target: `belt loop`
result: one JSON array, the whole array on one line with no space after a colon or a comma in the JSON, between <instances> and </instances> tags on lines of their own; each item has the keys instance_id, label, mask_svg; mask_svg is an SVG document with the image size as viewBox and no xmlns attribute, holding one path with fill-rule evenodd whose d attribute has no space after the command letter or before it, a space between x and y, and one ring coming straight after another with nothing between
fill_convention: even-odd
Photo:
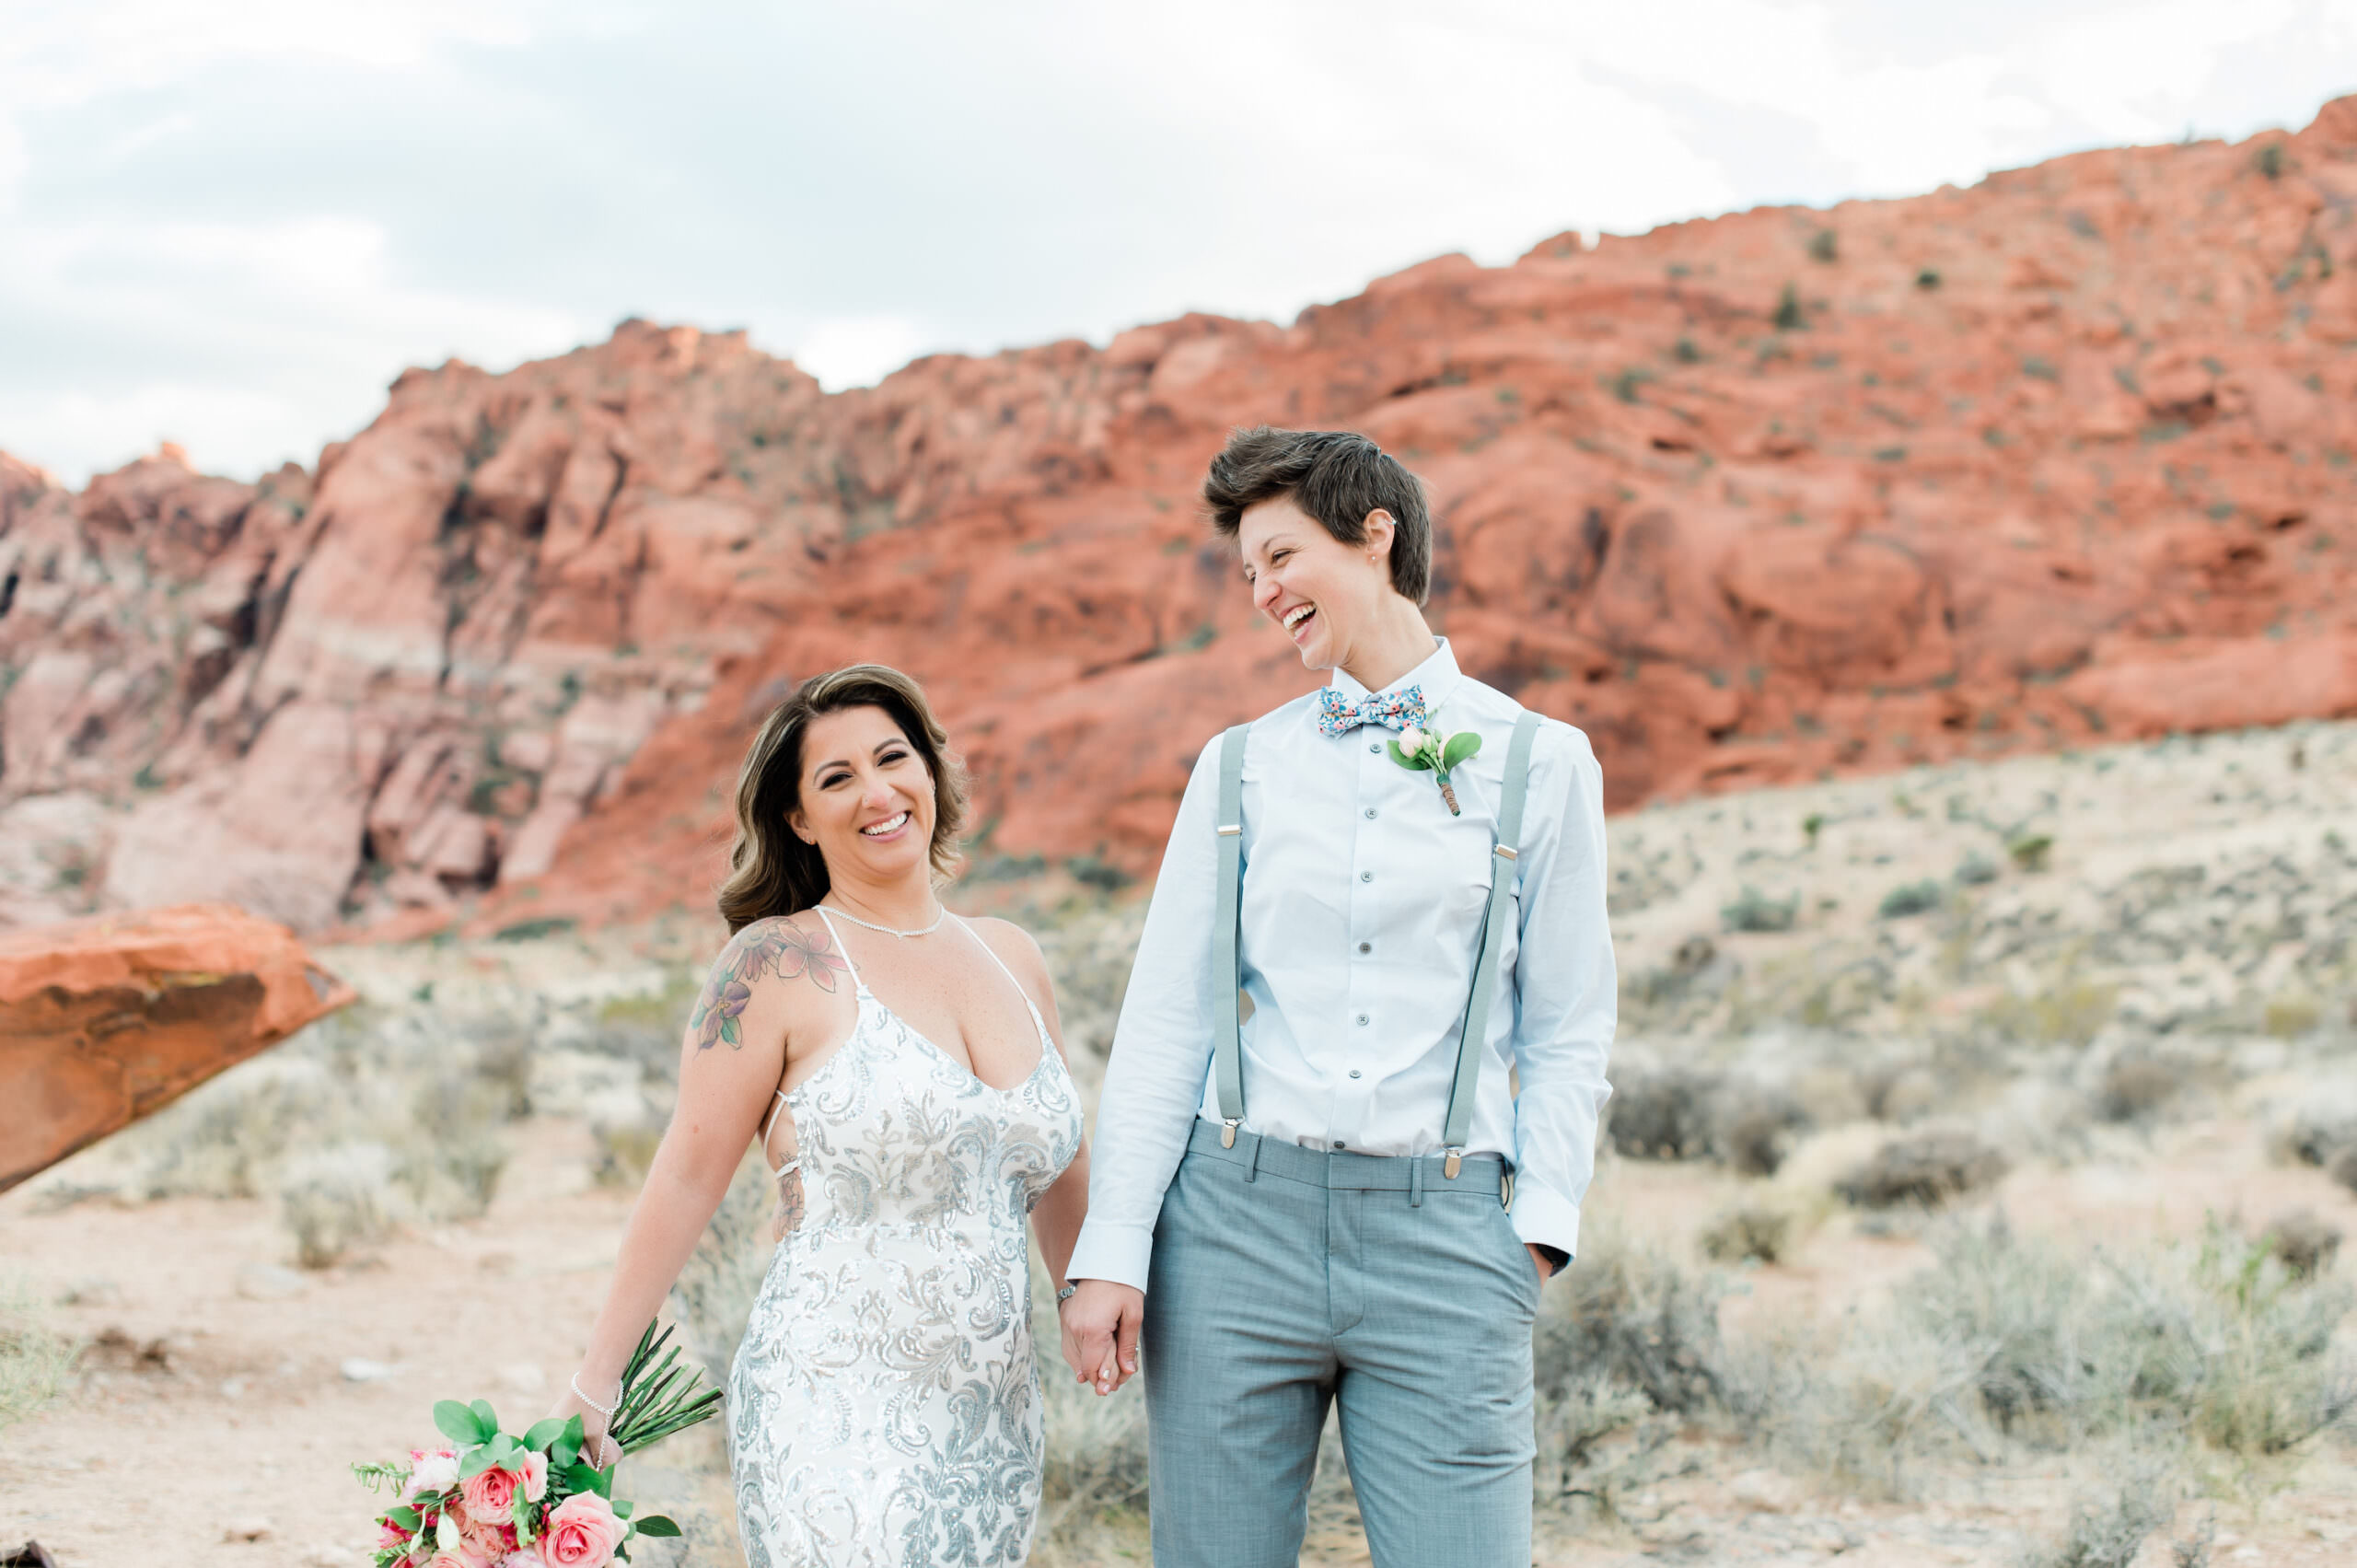
<instances>
[{"instance_id":1,"label":"belt loop","mask_svg":"<svg viewBox=\"0 0 2357 1568\"><path fill-rule=\"evenodd\" d=\"M1250 1138L1249 1153L1246 1163L1245 1182L1256 1182L1259 1158L1264 1140L1263 1135L1252 1134Z\"/></svg>"},{"instance_id":2,"label":"belt loop","mask_svg":"<svg viewBox=\"0 0 2357 1568\"><path fill-rule=\"evenodd\" d=\"M1423 1156L1413 1156L1410 1163L1410 1203L1411 1207L1422 1207L1423 1196L1423 1179L1425 1161Z\"/></svg>"}]
</instances>

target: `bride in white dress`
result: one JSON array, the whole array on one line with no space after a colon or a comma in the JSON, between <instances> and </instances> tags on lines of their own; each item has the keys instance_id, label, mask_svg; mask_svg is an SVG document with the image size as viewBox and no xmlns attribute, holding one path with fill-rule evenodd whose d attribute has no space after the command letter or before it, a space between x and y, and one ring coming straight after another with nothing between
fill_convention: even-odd
<instances>
[{"instance_id":1,"label":"bride in white dress","mask_svg":"<svg viewBox=\"0 0 2357 1568\"><path fill-rule=\"evenodd\" d=\"M779 1179L779 1246L728 1381L727 1424L743 1543L753 1568L1020 1564L1030 1548L1041 1488L1042 1414L1031 1339L1027 1215L1058 1290L1085 1213L1086 1176L1080 1104L1057 1040L1052 988L1036 943L1012 923L950 916L938 902L965 810L963 773L913 681L882 666L857 666L807 680L766 722L747 757L737 799L737 840L719 905L733 932L687 1025L678 1105L628 1225L610 1289L560 1416L579 1411L599 1445L622 1365L715 1209L746 1147L757 1135ZM1075 1374L1107 1393L1122 1379L1110 1363Z\"/></svg>"}]
</instances>

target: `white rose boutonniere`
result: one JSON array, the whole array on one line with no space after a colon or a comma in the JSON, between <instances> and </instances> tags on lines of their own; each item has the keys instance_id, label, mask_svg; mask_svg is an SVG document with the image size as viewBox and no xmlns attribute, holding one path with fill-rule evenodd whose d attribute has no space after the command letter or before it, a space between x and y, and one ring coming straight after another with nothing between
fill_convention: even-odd
<instances>
[{"instance_id":1,"label":"white rose boutonniere","mask_svg":"<svg viewBox=\"0 0 2357 1568\"><path fill-rule=\"evenodd\" d=\"M1410 727L1387 744L1390 757L1399 765L1414 770L1434 772L1442 796L1453 817L1462 813L1451 782L1450 771L1479 752L1482 743L1480 734L1469 731L1446 736L1436 731Z\"/></svg>"}]
</instances>

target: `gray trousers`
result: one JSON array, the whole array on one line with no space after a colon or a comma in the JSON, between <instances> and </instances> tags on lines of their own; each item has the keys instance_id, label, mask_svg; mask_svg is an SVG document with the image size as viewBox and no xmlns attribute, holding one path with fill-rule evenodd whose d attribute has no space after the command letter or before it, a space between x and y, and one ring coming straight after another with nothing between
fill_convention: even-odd
<instances>
[{"instance_id":1,"label":"gray trousers","mask_svg":"<svg viewBox=\"0 0 2357 1568\"><path fill-rule=\"evenodd\" d=\"M1456 1181L1442 1179L1442 1161L1326 1153L1239 1132L1234 1149L1220 1148L1218 1125L1201 1121L1168 1191L1156 1226L1143 1339L1150 1444L1150 1516L1156 1568L1295 1568L1305 1536L1307 1494L1329 1402L1337 1402L1344 1451L1376 1568L1526 1568L1530 1563L1533 1451L1531 1330L1540 1281L1500 1201L1502 1164L1495 1156L1468 1156Z\"/></svg>"}]
</instances>

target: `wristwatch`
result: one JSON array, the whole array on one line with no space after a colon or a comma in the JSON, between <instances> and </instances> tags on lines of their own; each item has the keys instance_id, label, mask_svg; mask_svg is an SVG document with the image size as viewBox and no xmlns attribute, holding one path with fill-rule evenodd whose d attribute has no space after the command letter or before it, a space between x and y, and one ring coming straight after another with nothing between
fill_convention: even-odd
<instances>
[{"instance_id":1,"label":"wristwatch","mask_svg":"<svg viewBox=\"0 0 2357 1568\"><path fill-rule=\"evenodd\" d=\"M1055 1302L1058 1308L1068 1299L1076 1294L1078 1287L1076 1283L1067 1283L1056 1292Z\"/></svg>"},{"instance_id":2,"label":"wristwatch","mask_svg":"<svg viewBox=\"0 0 2357 1568\"><path fill-rule=\"evenodd\" d=\"M1538 1251L1548 1260L1552 1272L1560 1272L1571 1262L1571 1255L1562 1249L1544 1243L1533 1243Z\"/></svg>"}]
</instances>

